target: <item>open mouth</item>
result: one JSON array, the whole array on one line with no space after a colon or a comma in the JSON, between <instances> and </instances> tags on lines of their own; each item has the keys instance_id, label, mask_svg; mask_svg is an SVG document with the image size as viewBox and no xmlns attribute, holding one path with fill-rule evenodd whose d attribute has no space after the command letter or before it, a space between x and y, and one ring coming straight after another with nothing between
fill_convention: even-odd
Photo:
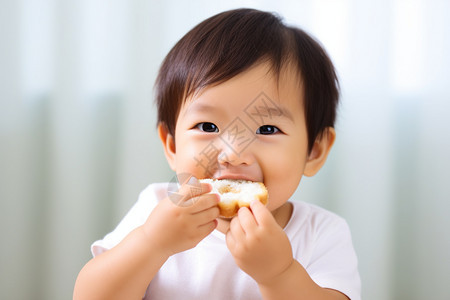
<instances>
[{"instance_id":1,"label":"open mouth","mask_svg":"<svg viewBox=\"0 0 450 300\"><path fill-rule=\"evenodd\" d=\"M223 180L223 179L236 180L240 180L251 181L255 182L260 181L253 178L249 178L251 177L244 175L246 174L224 174L214 179Z\"/></svg>"}]
</instances>

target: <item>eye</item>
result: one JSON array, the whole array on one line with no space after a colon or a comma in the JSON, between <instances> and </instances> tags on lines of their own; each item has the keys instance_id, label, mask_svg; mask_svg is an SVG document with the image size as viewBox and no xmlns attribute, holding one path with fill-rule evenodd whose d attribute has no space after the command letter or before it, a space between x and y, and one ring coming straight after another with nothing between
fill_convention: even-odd
<instances>
[{"instance_id":1,"label":"eye","mask_svg":"<svg viewBox=\"0 0 450 300\"><path fill-rule=\"evenodd\" d=\"M214 133L219 132L218 128L215 124L208 122L203 122L196 125L195 128L199 129L201 131L205 132Z\"/></svg>"},{"instance_id":2,"label":"eye","mask_svg":"<svg viewBox=\"0 0 450 300\"><path fill-rule=\"evenodd\" d=\"M256 134L269 135L274 134L280 132L281 132L276 126L270 125L263 125L257 129Z\"/></svg>"}]
</instances>

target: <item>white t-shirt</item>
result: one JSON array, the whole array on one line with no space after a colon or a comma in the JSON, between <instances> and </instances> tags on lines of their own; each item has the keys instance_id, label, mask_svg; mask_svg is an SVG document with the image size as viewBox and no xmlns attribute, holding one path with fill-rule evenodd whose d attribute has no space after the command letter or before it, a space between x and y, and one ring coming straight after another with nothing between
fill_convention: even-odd
<instances>
[{"instance_id":1,"label":"white t-shirt","mask_svg":"<svg viewBox=\"0 0 450 300\"><path fill-rule=\"evenodd\" d=\"M252 278L238 268L226 245L224 234L215 230L194 248L174 255L169 258L150 283L144 299L222 299L226 300L249 299L262 299L257 285ZM290 220L284 229L290 241L295 259L303 266L314 281L320 286L337 290L343 293L353 300L360 300L361 286L360 279L357 267L357 258L353 247L349 228L344 219L328 211L313 205L298 201L293 201L293 212ZM91 250L94 256L114 247L131 231L144 223L152 210L160 200L166 197L168 189L168 183L149 185L140 195L138 200L114 231L108 234L104 238L93 243Z\"/></svg>"}]
</instances>

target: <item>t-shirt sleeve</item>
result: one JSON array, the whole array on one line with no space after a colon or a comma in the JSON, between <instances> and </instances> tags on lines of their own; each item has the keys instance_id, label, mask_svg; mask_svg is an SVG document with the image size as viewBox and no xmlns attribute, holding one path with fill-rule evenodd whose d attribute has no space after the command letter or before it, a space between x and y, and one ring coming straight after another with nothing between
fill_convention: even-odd
<instances>
[{"instance_id":1,"label":"t-shirt sleeve","mask_svg":"<svg viewBox=\"0 0 450 300\"><path fill-rule=\"evenodd\" d=\"M346 221L338 216L333 215L333 217L322 223L317 229L314 249L307 270L312 279L320 286L337 290L343 293L352 300L361 300L361 285L358 267L357 257L353 247L350 229Z\"/></svg>"},{"instance_id":2,"label":"t-shirt sleeve","mask_svg":"<svg viewBox=\"0 0 450 300\"><path fill-rule=\"evenodd\" d=\"M107 234L103 239L95 241L91 246L91 252L94 257L114 247L118 244L132 231L136 228L144 224L151 212L157 204L157 198L155 197L154 186L151 185L141 192L137 201L128 212L113 231Z\"/></svg>"}]
</instances>

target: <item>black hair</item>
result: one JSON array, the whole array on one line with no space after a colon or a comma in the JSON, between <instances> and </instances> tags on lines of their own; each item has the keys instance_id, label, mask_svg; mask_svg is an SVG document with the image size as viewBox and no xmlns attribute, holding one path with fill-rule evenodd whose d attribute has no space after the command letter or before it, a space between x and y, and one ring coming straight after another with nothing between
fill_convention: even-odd
<instances>
[{"instance_id":1,"label":"black hair","mask_svg":"<svg viewBox=\"0 0 450 300\"><path fill-rule=\"evenodd\" d=\"M156 82L156 101L158 109L158 124L163 124L174 137L176 123L181 106L188 96L197 91L208 86L221 83L245 71L259 62L264 61L270 62L273 72L278 76L286 63L293 63L300 74L299 79L303 85L305 114L308 137L308 150L311 150L316 139L321 136L328 127L334 127L339 96L339 88L338 81L334 67L327 53L317 41L304 31L298 28L285 25L277 15L253 9L237 9L220 13L207 19L196 26L185 35L169 52L162 64Z\"/></svg>"}]
</instances>

